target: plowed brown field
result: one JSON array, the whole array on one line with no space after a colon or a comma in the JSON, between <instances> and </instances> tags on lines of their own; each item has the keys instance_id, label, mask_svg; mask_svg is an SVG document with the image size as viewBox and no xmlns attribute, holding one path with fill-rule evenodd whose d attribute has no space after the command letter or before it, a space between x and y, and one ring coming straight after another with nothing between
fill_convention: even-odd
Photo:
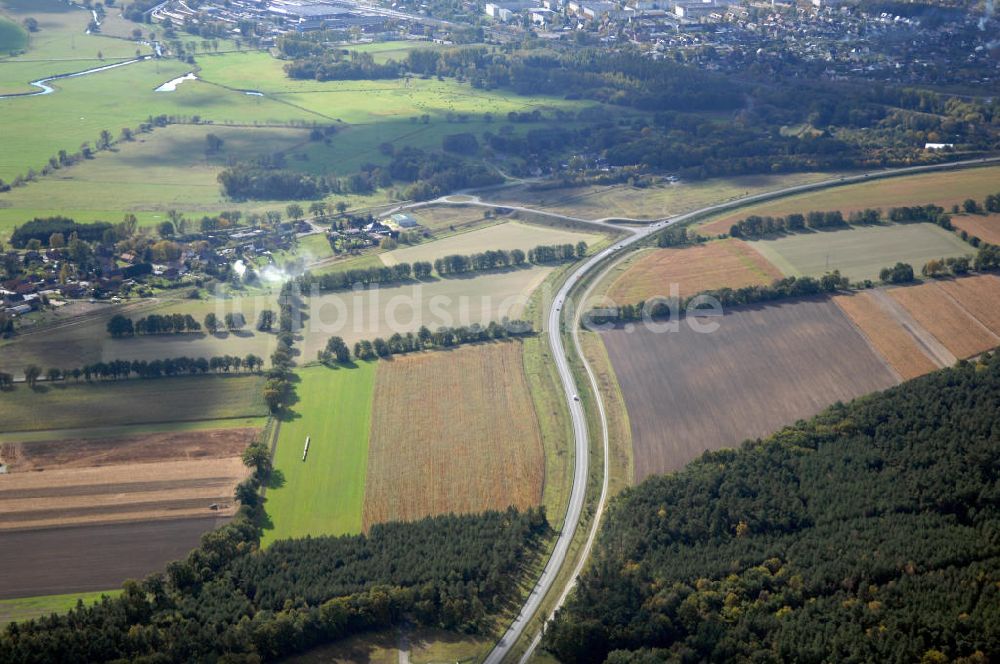
<instances>
[{"instance_id":1,"label":"plowed brown field","mask_svg":"<svg viewBox=\"0 0 1000 664\"><path fill-rule=\"evenodd\" d=\"M746 439L764 436L801 418L809 417L838 400L847 400L897 383L897 379L837 306L829 299L812 299L739 309L718 319L719 327L714 333L697 333L683 319L677 332L658 333L641 326L602 333L621 387L632 428L636 482L654 474L678 469L705 451L736 446Z\"/></svg>"}]
</instances>

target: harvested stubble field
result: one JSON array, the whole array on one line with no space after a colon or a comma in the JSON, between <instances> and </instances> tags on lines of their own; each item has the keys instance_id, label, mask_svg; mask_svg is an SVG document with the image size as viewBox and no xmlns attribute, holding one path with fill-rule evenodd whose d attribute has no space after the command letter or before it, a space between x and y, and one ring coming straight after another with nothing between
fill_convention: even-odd
<instances>
[{"instance_id":1,"label":"harvested stubble field","mask_svg":"<svg viewBox=\"0 0 1000 664\"><path fill-rule=\"evenodd\" d=\"M984 274L977 276L943 280L937 283L942 290L957 301L968 312L993 333L1000 334L1000 279L995 275Z\"/></svg>"},{"instance_id":2,"label":"harvested stubble field","mask_svg":"<svg viewBox=\"0 0 1000 664\"><path fill-rule=\"evenodd\" d=\"M933 335L953 354L959 359L972 357L1000 345L1000 329L997 325L997 301L1000 291L994 284L995 278L987 275L979 278L983 280L966 286L960 282L969 280L956 280L945 287L945 283L927 283L916 286L894 288L887 292L923 327ZM977 316L983 316L987 320L982 320Z\"/></svg>"},{"instance_id":3,"label":"harvested stubble field","mask_svg":"<svg viewBox=\"0 0 1000 664\"><path fill-rule=\"evenodd\" d=\"M971 236L976 236L987 243L994 244L1000 244L1000 214L978 215L962 214L952 216L952 222L955 227L966 232Z\"/></svg>"},{"instance_id":4,"label":"harvested stubble field","mask_svg":"<svg viewBox=\"0 0 1000 664\"><path fill-rule=\"evenodd\" d=\"M36 391L21 384L1 396L4 410L0 433L74 428L87 426L99 427L149 423L207 420L263 416L268 412L263 401L263 375L223 376L208 375L144 380L137 379L89 384L60 383L52 387L40 382Z\"/></svg>"},{"instance_id":5,"label":"harvested stubble field","mask_svg":"<svg viewBox=\"0 0 1000 664\"><path fill-rule=\"evenodd\" d=\"M545 473L541 434L526 380L519 342L502 342L396 358L379 364L376 380L364 507L364 527L386 521L418 519L429 515L477 512L514 506L522 508L540 504Z\"/></svg>"},{"instance_id":6,"label":"harvested stubble field","mask_svg":"<svg viewBox=\"0 0 1000 664\"><path fill-rule=\"evenodd\" d=\"M451 327L478 323L484 326L491 321L500 321L505 317L516 319L523 315L530 296L542 284L554 268L546 266L525 268L438 279L356 291L339 291L308 298L309 319L305 324L305 337L302 347L302 358L313 359L331 336L342 336L349 345L361 339L388 338L395 333L417 332L422 325L434 330L442 326Z\"/></svg>"},{"instance_id":7,"label":"harvested stubble field","mask_svg":"<svg viewBox=\"0 0 1000 664\"><path fill-rule=\"evenodd\" d=\"M657 296L670 297L671 284L677 284L681 298L706 290L724 287L738 288L752 285L767 284L782 277L781 272L742 240L728 239L682 248L653 249L643 253L615 279L608 291L608 297L616 303L621 304L648 300Z\"/></svg>"},{"instance_id":8,"label":"harvested stubble field","mask_svg":"<svg viewBox=\"0 0 1000 664\"><path fill-rule=\"evenodd\" d=\"M881 208L886 211L891 207L935 204L948 208L970 197L980 201L987 195L995 193L1000 179L1000 166L987 167L928 173L877 180L792 196L743 208L708 221L698 227L699 232L709 235L728 233L732 224L750 215L783 216L792 213L804 213L811 210L840 210L846 215L850 212L867 208Z\"/></svg>"},{"instance_id":9,"label":"harvested stubble field","mask_svg":"<svg viewBox=\"0 0 1000 664\"><path fill-rule=\"evenodd\" d=\"M874 352L838 307L829 299L814 299L738 309L717 320L719 328L713 333L696 333L684 319L676 332L661 333L639 326L632 331L617 329L602 334L621 386L632 429L636 482L654 474L676 470L705 451L735 446L746 439L767 435L782 426L814 414L838 400L847 400L897 383L895 375Z\"/></svg>"},{"instance_id":10,"label":"harvested stubble field","mask_svg":"<svg viewBox=\"0 0 1000 664\"><path fill-rule=\"evenodd\" d=\"M881 269L900 261L911 264L918 269L930 260L946 257L956 257L973 254L975 250L954 234L929 223L911 223L857 227L840 230L804 232L751 241L750 245L787 275L817 277L834 270L854 281L877 280Z\"/></svg>"},{"instance_id":11,"label":"harvested stubble field","mask_svg":"<svg viewBox=\"0 0 1000 664\"><path fill-rule=\"evenodd\" d=\"M876 350L884 356L889 363L904 380L912 379L940 368L938 364L924 349L920 342L891 311L887 310L871 292L858 292L848 295L836 295L833 299L858 327Z\"/></svg>"},{"instance_id":12,"label":"harvested stubble field","mask_svg":"<svg viewBox=\"0 0 1000 664\"><path fill-rule=\"evenodd\" d=\"M234 488L248 473L239 456L230 458L123 464L83 468L49 469L44 471L7 474L0 482L0 500L5 507L0 519L0 531L128 521L152 521L169 518L231 516L235 508L232 497Z\"/></svg>"},{"instance_id":13,"label":"harvested stubble field","mask_svg":"<svg viewBox=\"0 0 1000 664\"><path fill-rule=\"evenodd\" d=\"M387 265L419 261L433 261L444 256L453 254L468 255L491 250L507 250L520 249L525 252L539 245L568 244L575 244L581 241L592 244L598 240L599 236L537 225L532 225L515 222L507 222L456 235L437 241L394 250L380 255L382 260Z\"/></svg>"},{"instance_id":14,"label":"harvested stubble field","mask_svg":"<svg viewBox=\"0 0 1000 664\"><path fill-rule=\"evenodd\" d=\"M155 521L50 528L5 532L0 539L0 569L4 569L4 582L0 587L0 599L5 599L104 590L117 587L127 578L142 578L154 572L161 571L168 562L183 558L196 547L202 534L219 524L219 520L212 518L188 518Z\"/></svg>"},{"instance_id":15,"label":"harvested stubble field","mask_svg":"<svg viewBox=\"0 0 1000 664\"><path fill-rule=\"evenodd\" d=\"M458 231L490 223L494 223L494 219L487 219L484 215L485 209L473 206L443 205L433 205L407 210L407 214L415 218L422 228L435 232L444 230L451 231Z\"/></svg>"},{"instance_id":16,"label":"harvested stubble field","mask_svg":"<svg viewBox=\"0 0 1000 664\"><path fill-rule=\"evenodd\" d=\"M173 357L209 357L217 355L244 355L251 353L266 359L276 346L276 335L256 331L253 326L261 309L278 310L274 295L266 296L199 300L185 299L142 300L120 306L98 305L83 316L54 314L39 329L24 328L18 335L0 344L0 366L20 377L25 367L33 363L42 367L72 368L101 361L122 360L152 360ZM242 312L249 324L245 330L232 333L223 331L216 334L197 332L177 334L147 335L117 339L111 338L106 329L107 321L117 313L137 319L150 314L191 314L200 324L207 313L214 313L222 320L225 313Z\"/></svg>"}]
</instances>

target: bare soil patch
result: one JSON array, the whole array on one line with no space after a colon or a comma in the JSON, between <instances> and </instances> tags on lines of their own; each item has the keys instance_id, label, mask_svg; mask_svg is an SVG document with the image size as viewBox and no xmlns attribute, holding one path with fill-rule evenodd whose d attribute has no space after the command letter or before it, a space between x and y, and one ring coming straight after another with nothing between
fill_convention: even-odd
<instances>
[{"instance_id":1,"label":"bare soil patch","mask_svg":"<svg viewBox=\"0 0 1000 664\"><path fill-rule=\"evenodd\" d=\"M193 431L159 432L132 437L56 440L21 443L0 443L0 463L6 463L8 473L69 468L78 468L177 460L214 459L239 456L259 432L257 428L240 428Z\"/></svg>"},{"instance_id":2,"label":"bare soil patch","mask_svg":"<svg viewBox=\"0 0 1000 664\"><path fill-rule=\"evenodd\" d=\"M830 299L810 299L728 311L714 333L698 333L682 320L678 332L659 333L641 326L602 333L629 412L634 450L636 482L654 474L676 470L708 450L733 447L747 439L765 436L785 425L813 415L838 400L846 400L896 384L897 378L841 311Z\"/></svg>"},{"instance_id":3,"label":"bare soil patch","mask_svg":"<svg viewBox=\"0 0 1000 664\"><path fill-rule=\"evenodd\" d=\"M116 587L129 578L142 578L153 572L162 570L167 563L184 557L197 546L201 535L224 521L214 518L190 518L156 522L141 522L67 527L5 532L0 539L0 567L4 572L4 583L0 585L0 599L105 590Z\"/></svg>"}]
</instances>

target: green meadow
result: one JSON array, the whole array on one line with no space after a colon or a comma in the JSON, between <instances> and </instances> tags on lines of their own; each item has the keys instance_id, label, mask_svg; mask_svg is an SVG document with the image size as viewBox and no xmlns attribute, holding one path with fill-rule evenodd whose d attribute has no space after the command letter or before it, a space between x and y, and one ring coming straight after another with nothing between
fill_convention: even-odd
<instances>
[{"instance_id":1,"label":"green meadow","mask_svg":"<svg viewBox=\"0 0 1000 664\"><path fill-rule=\"evenodd\" d=\"M359 363L355 368L306 367L297 372L300 382L295 386L299 401L293 405L291 419L281 422L274 462L278 486L267 489L265 507L272 525L264 532L263 543L291 537L360 533L368 455L369 433L376 363ZM308 454L303 461L304 444L307 436L311 439Z\"/></svg>"},{"instance_id":2,"label":"green meadow","mask_svg":"<svg viewBox=\"0 0 1000 664\"><path fill-rule=\"evenodd\" d=\"M928 260L972 254L974 250L954 234L928 223L914 223L852 228L843 230L807 232L753 241L749 244L787 275L817 277L836 269L853 281L876 280L882 268L889 267L899 261L909 263L918 271Z\"/></svg>"},{"instance_id":3,"label":"green meadow","mask_svg":"<svg viewBox=\"0 0 1000 664\"><path fill-rule=\"evenodd\" d=\"M22 0L1 0L0 5L0 56L15 51L28 51L13 57L0 57L0 95L33 91L28 82L55 75L77 72L151 53L150 48L128 39L121 39L99 34L85 34L92 15L82 8L74 8L63 2L44 0L29 3ZM30 34L20 28L23 21L30 17L38 21L38 31Z\"/></svg>"},{"instance_id":4,"label":"green meadow","mask_svg":"<svg viewBox=\"0 0 1000 664\"><path fill-rule=\"evenodd\" d=\"M99 602L103 596L115 597L121 593L120 589L113 590L67 594L0 600L0 623L5 625L9 623L47 616L53 613L64 613L77 606L78 601L87 605Z\"/></svg>"}]
</instances>

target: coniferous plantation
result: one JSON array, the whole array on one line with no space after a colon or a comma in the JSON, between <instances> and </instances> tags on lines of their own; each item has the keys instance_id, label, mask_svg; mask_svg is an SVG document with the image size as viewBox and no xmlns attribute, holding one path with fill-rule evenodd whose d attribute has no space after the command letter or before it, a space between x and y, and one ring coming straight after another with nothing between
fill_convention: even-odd
<instances>
[{"instance_id":1,"label":"coniferous plantation","mask_svg":"<svg viewBox=\"0 0 1000 664\"><path fill-rule=\"evenodd\" d=\"M837 404L812 420L783 429L766 440L746 442L741 450L710 453L675 475L655 477L621 494L612 504L590 568L545 638L544 644L563 662L959 662L987 662L1000 648L1000 363L997 357L944 370L845 405Z\"/></svg>"},{"instance_id":2,"label":"coniferous plantation","mask_svg":"<svg viewBox=\"0 0 1000 664\"><path fill-rule=\"evenodd\" d=\"M281 540L265 550L258 549L259 529L246 508L243 516L203 537L202 545L185 560L169 564L165 573L126 583L122 595L87 608L81 604L69 613L9 625L0 637L0 662L206 661L253 662L272 660L348 636L405 622L467 632L488 631L493 615L515 598L516 586L510 582L531 560L548 525L542 509L429 518L413 523L379 524L366 535Z\"/></svg>"}]
</instances>

